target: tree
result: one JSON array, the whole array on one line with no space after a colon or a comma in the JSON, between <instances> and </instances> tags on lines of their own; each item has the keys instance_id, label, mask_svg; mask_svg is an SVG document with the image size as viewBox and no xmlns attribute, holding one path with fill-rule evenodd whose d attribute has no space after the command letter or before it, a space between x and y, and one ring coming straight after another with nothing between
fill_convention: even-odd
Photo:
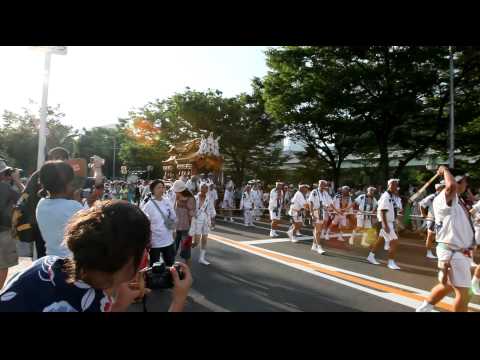
<instances>
[{"instance_id":1,"label":"tree","mask_svg":"<svg viewBox=\"0 0 480 360\"><path fill-rule=\"evenodd\" d=\"M146 119L160 129L160 138L164 140L166 144L173 145L179 142L193 139L213 132L216 137L220 136L220 152L225 156L227 165L231 167L232 176L237 183L241 183L247 174L255 175L261 164L266 170L276 167L286 159L275 152L267 162L265 156L269 154L270 146L281 140L283 135L277 131L275 124L265 113L263 99L261 95L261 83L258 81L253 83L253 94L243 94L230 98L225 98L220 91L210 90L206 92L195 91L187 88L183 93L178 93L165 100L159 100L150 103L134 115Z\"/></svg>"},{"instance_id":2,"label":"tree","mask_svg":"<svg viewBox=\"0 0 480 360\"><path fill-rule=\"evenodd\" d=\"M148 111L130 112L130 118L126 119L120 119L118 144L120 144L119 161L118 165L125 164L129 168L139 168L145 170L150 165L154 167L153 171L149 176L159 178L163 177L162 161L168 158L168 145L155 121L147 117Z\"/></svg>"},{"instance_id":3,"label":"tree","mask_svg":"<svg viewBox=\"0 0 480 360\"><path fill-rule=\"evenodd\" d=\"M38 141L38 117L25 108L23 114L19 114L9 111L4 111L2 118L4 123L0 128L0 142L7 157L14 160L15 166L24 169L27 175L33 173L36 169L37 163ZM65 115L61 112L58 106L54 108L49 107L48 112L47 121L48 135L46 141L46 150L50 149L57 146L63 146L68 149L72 149L73 139L68 136L74 133L73 129L69 126L62 124L62 120Z\"/></svg>"},{"instance_id":4,"label":"tree","mask_svg":"<svg viewBox=\"0 0 480 360\"><path fill-rule=\"evenodd\" d=\"M272 70L266 79L268 109L285 124L303 129L302 137L318 130L311 125L316 124L322 132L318 134L318 139L326 139L328 146L332 146L335 138L342 134L347 137L344 143L359 146L351 152L365 155L375 153L379 155L378 163L383 182L391 176L390 153L394 150L404 150L394 174L398 177L410 160L421 157L431 148L445 149L448 120L449 89L448 84L448 47L396 46L365 46L361 47L288 47L270 50L267 54L267 62ZM478 73L478 51L472 48L455 48L456 64L455 83L459 102L456 111L460 122L471 120L478 111ZM351 144L353 130L362 136ZM313 142L313 146L326 154L326 146L321 147ZM324 120L333 115L337 117L332 123ZM328 163L334 169L333 156ZM338 160L345 153L338 150Z\"/></svg>"},{"instance_id":5,"label":"tree","mask_svg":"<svg viewBox=\"0 0 480 360\"><path fill-rule=\"evenodd\" d=\"M267 51L267 63L271 70L264 80L265 86L264 96L267 110L279 123L290 137L305 144L305 153L299 158L304 161L317 159L320 163L327 164L330 170L330 176L335 184L339 184L341 165L348 155L356 152L363 143L359 141L362 136L358 128L358 119L352 114L351 105L348 98L337 96L342 92L337 80L338 66L332 53L326 48L300 47L286 47Z\"/></svg>"}]
</instances>

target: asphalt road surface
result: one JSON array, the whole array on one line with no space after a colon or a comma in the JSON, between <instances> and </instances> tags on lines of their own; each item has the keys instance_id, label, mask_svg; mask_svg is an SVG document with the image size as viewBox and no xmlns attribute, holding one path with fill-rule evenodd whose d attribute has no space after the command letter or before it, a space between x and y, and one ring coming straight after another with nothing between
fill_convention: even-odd
<instances>
[{"instance_id":1,"label":"asphalt road surface","mask_svg":"<svg viewBox=\"0 0 480 360\"><path fill-rule=\"evenodd\" d=\"M360 245L360 238L352 247L347 242L332 240L323 243L326 254L320 255L311 251L312 230L302 228L303 240L297 243L290 242L285 232L280 231L281 237L273 239L269 238L269 223L256 221L254 227L245 227L237 217L235 223L218 220L215 229L209 237L207 259L212 263L207 267L198 263L199 249L193 249L193 269L194 283L184 311L191 312L278 312L339 311L412 312L424 299L430 290L437 282L436 261L425 258L424 240L401 237L396 263L402 268L399 272L386 268L386 252L382 251L376 256L382 265L371 265L365 259L369 251ZM171 298L170 290L155 290L146 299L147 312L167 311ZM31 264L31 258L22 257L18 266L9 270L9 277ZM436 307L436 311L451 311L452 298L447 298ZM480 297L474 295L470 304L470 311L480 312ZM143 312L143 304L135 304L130 307L129 312ZM282 229L287 230L286 224Z\"/></svg>"},{"instance_id":2,"label":"asphalt road surface","mask_svg":"<svg viewBox=\"0 0 480 360\"><path fill-rule=\"evenodd\" d=\"M426 258L422 240L401 238L397 263L403 270L395 271L386 268L386 251L377 254L377 259L383 264L375 266L365 260L369 250L360 246L360 239L352 247L346 242L331 240L325 243L326 254L320 255L311 251L311 231L302 230L303 240L298 243L291 243L284 232L281 237L273 239L269 238L269 227L267 223L255 222L255 227L244 227L239 219L234 223L219 220L209 239L207 257L211 265L205 266L198 263L198 249L193 250L193 268L194 282L185 311L198 312L272 312L339 311L411 312L420 304L437 281L436 262ZM169 290L154 292L147 297L147 311L167 311L171 297ZM436 311L451 311L452 298L447 298L436 307ZM474 296L470 305L470 311L480 311L479 296ZM134 312L144 311L141 304L135 304L128 310Z\"/></svg>"}]
</instances>

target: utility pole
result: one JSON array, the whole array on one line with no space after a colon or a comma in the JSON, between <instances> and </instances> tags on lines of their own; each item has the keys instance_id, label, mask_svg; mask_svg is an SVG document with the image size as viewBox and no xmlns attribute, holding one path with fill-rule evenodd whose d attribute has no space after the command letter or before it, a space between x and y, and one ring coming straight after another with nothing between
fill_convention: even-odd
<instances>
[{"instance_id":1,"label":"utility pole","mask_svg":"<svg viewBox=\"0 0 480 360\"><path fill-rule=\"evenodd\" d=\"M114 136L113 141L113 173L112 180L115 179L115 174L116 158L116 139Z\"/></svg>"},{"instance_id":2,"label":"utility pole","mask_svg":"<svg viewBox=\"0 0 480 360\"><path fill-rule=\"evenodd\" d=\"M38 51L45 53L44 72L43 86L41 110L40 111L39 136L38 146L37 163L37 170L39 170L45 161L45 152L47 131L47 127L46 123L48 112L48 88L49 84L50 70L51 58L52 54L63 55L67 54L67 46L36 46L31 49Z\"/></svg>"},{"instance_id":3,"label":"utility pole","mask_svg":"<svg viewBox=\"0 0 480 360\"><path fill-rule=\"evenodd\" d=\"M449 138L449 166L452 170L454 167L454 149L455 151L454 144L454 70L453 55L452 46L449 47L450 67L450 115Z\"/></svg>"}]
</instances>

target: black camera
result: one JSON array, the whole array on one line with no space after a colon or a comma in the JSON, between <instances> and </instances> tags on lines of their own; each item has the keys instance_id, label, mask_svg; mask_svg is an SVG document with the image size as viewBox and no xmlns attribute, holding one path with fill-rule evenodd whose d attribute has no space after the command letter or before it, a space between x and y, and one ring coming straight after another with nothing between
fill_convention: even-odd
<instances>
[{"instance_id":1,"label":"black camera","mask_svg":"<svg viewBox=\"0 0 480 360\"><path fill-rule=\"evenodd\" d=\"M153 263L153 266L147 269L145 273L146 287L150 289L168 289L174 287L172 275L171 276L170 267L167 267L163 261ZM179 277L182 281L184 278L184 274L179 264L172 265L176 270L179 275Z\"/></svg>"}]
</instances>

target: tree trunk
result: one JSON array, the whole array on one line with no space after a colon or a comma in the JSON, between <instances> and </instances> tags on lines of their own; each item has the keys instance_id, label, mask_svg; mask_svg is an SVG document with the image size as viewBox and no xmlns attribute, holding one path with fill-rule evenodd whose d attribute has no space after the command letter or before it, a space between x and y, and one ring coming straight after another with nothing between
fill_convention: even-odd
<instances>
[{"instance_id":1,"label":"tree trunk","mask_svg":"<svg viewBox=\"0 0 480 360\"><path fill-rule=\"evenodd\" d=\"M389 161L388 146L384 140L382 139L379 144L379 148L380 158L379 166L381 177L382 175L383 184L386 184L389 178Z\"/></svg>"},{"instance_id":2,"label":"tree trunk","mask_svg":"<svg viewBox=\"0 0 480 360\"><path fill-rule=\"evenodd\" d=\"M341 172L340 165L336 164L337 165L333 166L331 171L332 175L332 180L334 184L335 189L334 190L339 187L340 183L341 176Z\"/></svg>"}]
</instances>

